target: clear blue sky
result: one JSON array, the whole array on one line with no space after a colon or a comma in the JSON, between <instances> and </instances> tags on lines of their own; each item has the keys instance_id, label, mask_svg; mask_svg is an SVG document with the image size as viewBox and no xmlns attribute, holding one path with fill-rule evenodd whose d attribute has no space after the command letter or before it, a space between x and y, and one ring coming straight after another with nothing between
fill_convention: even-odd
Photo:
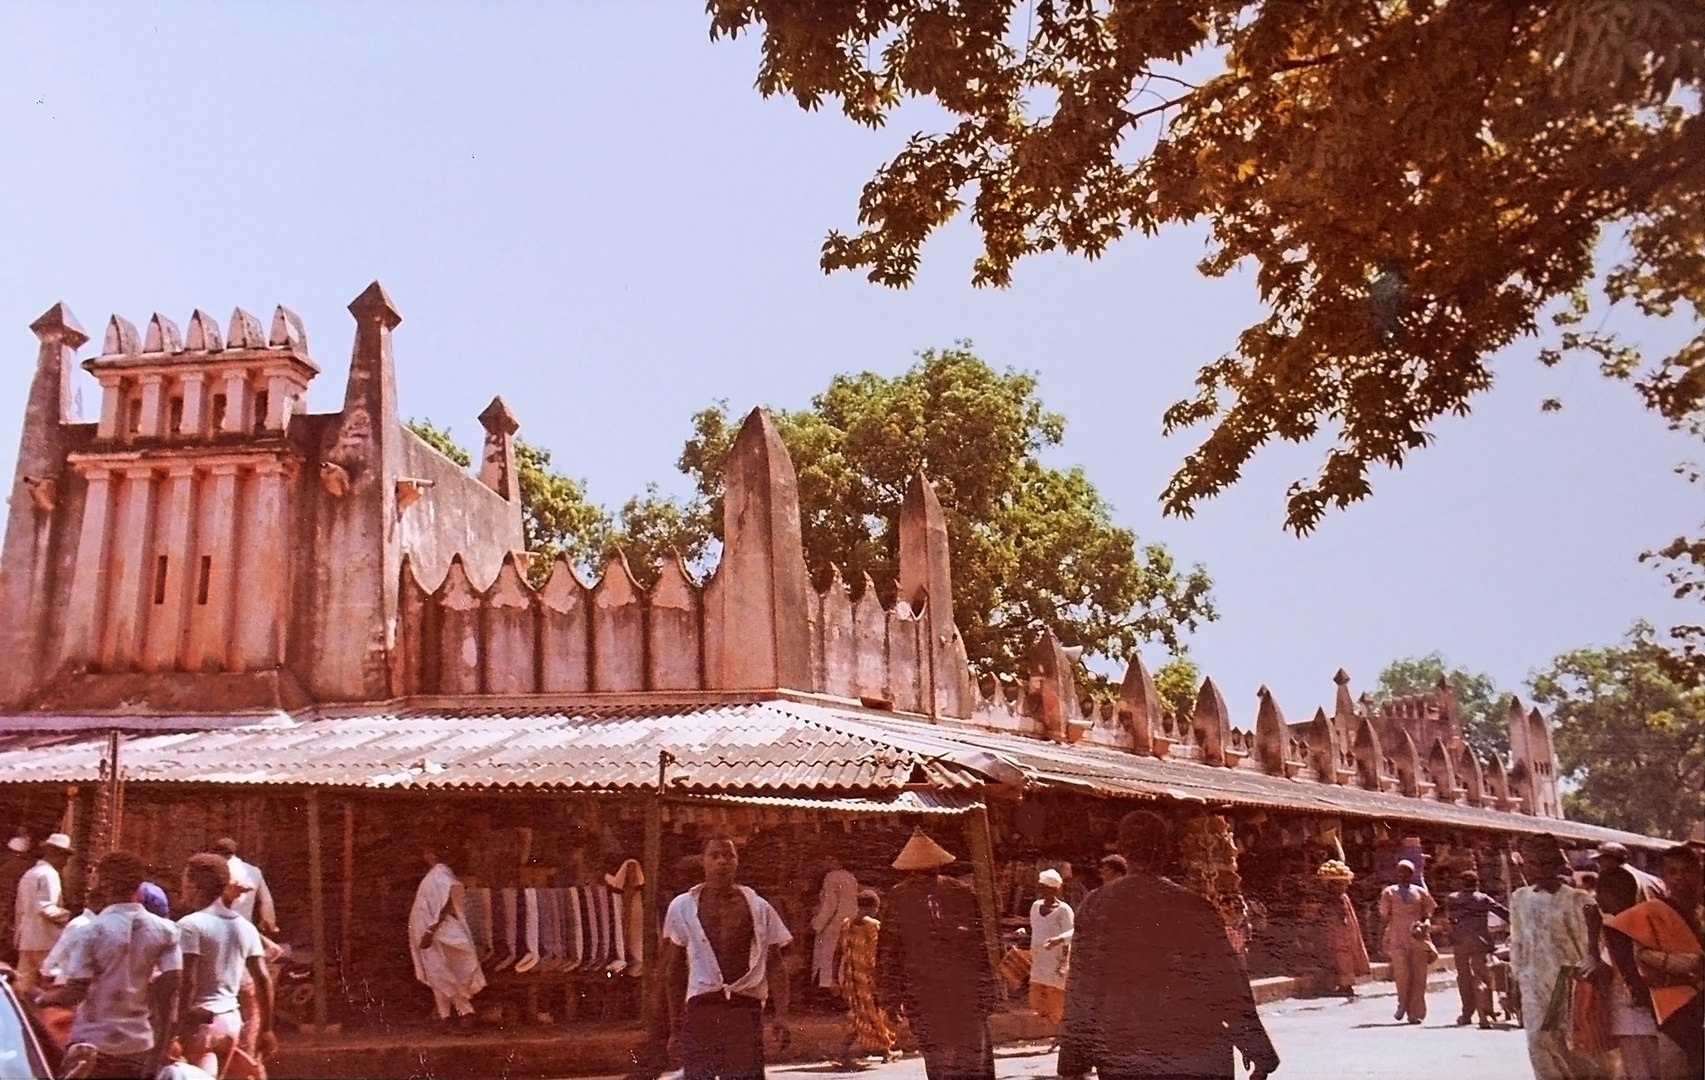
<instances>
[{"instance_id":1,"label":"clear blue sky","mask_svg":"<svg viewBox=\"0 0 1705 1080\"><path fill-rule=\"evenodd\" d=\"M1155 497L1199 432L1162 440L1159 414L1256 313L1248 279L1209 282L1194 274L1203 236L1185 229L1123 243L1097 264L1047 256L1024 264L1008 291L971 289L972 232L954 226L929 246L918 285L898 293L816 268L824 231L851 226L860 185L912 129L932 122L922 109L879 134L755 94L756 44L710 43L701 3L474 4L8 5L0 8L0 134L8 159L0 195L0 465L8 477L35 344L26 324L57 299L68 303L96 339L111 311L142 325L155 309L184 324L197 306L225 321L235 304L266 318L280 301L303 316L322 374L311 399L316 412L338 407L351 330L345 304L378 277L405 315L395 345L405 414L432 418L471 442L479 409L501 392L535 441L612 506L651 481L685 492L674 464L692 412L713 400L798 408L837 371L902 371L918 349L970 338L988 362L1039 372L1043 399L1069 419L1059 464L1082 463L1125 523L1213 573L1222 619L1194 637L1193 655L1220 682L1239 724L1252 724L1257 685L1270 684L1293 720L1330 701L1332 671L1344 665L1363 689L1390 658L1436 650L1511 687L1563 649L1617 640L1637 616L1663 624L1693 617L1634 556L1700 521L1701 500L1670 468L1696 449L1641 409L1631 389L1605 382L1584 363L1544 372L1527 345L1498 360L1498 387L1402 471L1376 476L1376 495L1301 541L1280 530L1283 487L1315 466L1319 447L1267 451L1237 488L1186 522L1161 519ZM1538 402L1556 394L1567 409L1542 416Z\"/></svg>"}]
</instances>

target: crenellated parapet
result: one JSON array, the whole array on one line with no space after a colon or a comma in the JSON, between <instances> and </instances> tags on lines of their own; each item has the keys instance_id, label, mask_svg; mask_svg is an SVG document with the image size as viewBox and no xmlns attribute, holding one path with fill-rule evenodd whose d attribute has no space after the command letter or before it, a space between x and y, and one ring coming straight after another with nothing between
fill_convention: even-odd
<instances>
[{"instance_id":1,"label":"crenellated parapet","mask_svg":"<svg viewBox=\"0 0 1705 1080\"><path fill-rule=\"evenodd\" d=\"M904 599L884 608L872 582L854 599L836 571L824 591L808 591L804 641L810 661L809 677L793 685L750 688L710 662L708 640L722 632L713 602L718 575L701 585L672 552L649 588L639 585L620 551L609 556L597 581L587 583L566 560L558 559L544 585L535 588L527 579L525 553L511 553L490 583L476 583L458 555L440 582L421 581L409 559L403 565L399 607L400 689L401 695L583 694L679 691L796 690L861 701L871 706L920 715L949 716L930 695L928 610L914 613Z\"/></svg>"},{"instance_id":2,"label":"crenellated parapet","mask_svg":"<svg viewBox=\"0 0 1705 1080\"><path fill-rule=\"evenodd\" d=\"M1322 707L1307 721L1291 723L1268 687L1258 688L1253 728L1238 727L1215 680L1204 678L1188 716L1165 715L1152 679L1140 657L1131 658L1117 703L1081 704L1081 720L1061 725L1050 702L1060 700L1050 666L1034 666L1028 684L984 676L973 718L980 725L1061 741L1082 741L1135 755L1195 762L1209 767L1252 770L1307 783L1345 786L1479 808L1561 817L1554 793L1555 759L1548 726L1540 712L1511 705L1512 757L1508 763L1496 754L1484 758L1460 739L1460 720L1447 682L1431 693L1377 709L1367 695L1352 696L1346 672L1336 672L1333 714ZM1045 634L1042 651L1052 639Z\"/></svg>"},{"instance_id":3,"label":"crenellated parapet","mask_svg":"<svg viewBox=\"0 0 1705 1080\"><path fill-rule=\"evenodd\" d=\"M796 478L791 460L768 416L760 408L747 416L731 452L724 499L724 538L721 561L701 584L672 552L649 588L639 585L621 552L611 553L593 583L560 558L541 587L529 583L522 553L508 555L494 574L482 580L458 554L439 577L422 573L419 561L410 557L401 568L399 595L400 693L443 695L789 690L818 693L921 716L969 718L972 697L962 638L952 618L948 539L941 509L924 474L915 475L901 512L898 597L887 606L867 575L855 595L835 566L821 590L811 584L803 559ZM488 424L488 432L513 433L508 422Z\"/></svg>"}]
</instances>

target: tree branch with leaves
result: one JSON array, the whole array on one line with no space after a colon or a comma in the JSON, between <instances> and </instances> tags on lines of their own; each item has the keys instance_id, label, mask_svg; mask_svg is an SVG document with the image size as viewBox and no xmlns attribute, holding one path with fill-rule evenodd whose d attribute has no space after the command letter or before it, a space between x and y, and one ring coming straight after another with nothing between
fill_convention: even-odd
<instances>
[{"instance_id":1,"label":"tree branch with leaves","mask_svg":"<svg viewBox=\"0 0 1705 1080\"><path fill-rule=\"evenodd\" d=\"M808 111L833 101L855 123L877 128L908 98L930 99L948 114L946 131L914 134L862 189L854 233L829 232L822 269L864 271L871 281L900 288L914 281L926 239L964 212L983 238L971 275L977 285L1007 286L1020 259L1056 249L1094 259L1122 237L1180 223L1207 222L1212 248L1199 269L1216 278L1251 263L1266 316L1242 332L1233 351L1200 367L1195 394L1165 412L1167 432L1207 424L1208 437L1185 458L1161 496L1166 512L1184 516L1234 482L1268 442L1334 439L1317 474L1288 489L1286 526L1300 533L1371 492L1371 466L1397 466L1431 440L1431 426L1492 386L1491 354L1532 335L1559 301L1579 300L1602 268L1608 304L1628 303L1647 317L1705 316L1705 120L1705 7L1696 0L1412 0L1406 4L1357 0L1048 0L799 2L795 0L708 0L712 38L762 31L759 93L789 95ZM1549 364L1571 349L1599 356L1608 373L1633 378L1652 407L1674 421L1705 401L1705 333L1653 360L1611 335L1580 331L1577 309L1564 303L1562 337L1539 354ZM1594 258L1607 229L1626 236L1627 253L1605 269ZM1185 63L1215 69L1208 79L1183 79ZM1159 97L1156 81L1184 91Z\"/></svg>"}]
</instances>

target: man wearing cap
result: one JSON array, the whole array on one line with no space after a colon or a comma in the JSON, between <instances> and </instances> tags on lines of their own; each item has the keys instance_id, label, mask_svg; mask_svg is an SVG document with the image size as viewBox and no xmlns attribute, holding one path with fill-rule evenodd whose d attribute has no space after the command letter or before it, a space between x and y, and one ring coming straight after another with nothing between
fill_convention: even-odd
<instances>
[{"instance_id":1,"label":"man wearing cap","mask_svg":"<svg viewBox=\"0 0 1705 1080\"><path fill-rule=\"evenodd\" d=\"M928 1080L994 1080L994 1060L986 1021L997 1003L995 973L991 966L976 896L972 889L942 873L956 858L920 830L916 830L892 865L907 876L888 893L888 916L878 942L878 982L884 1004L902 1009L922 1052Z\"/></svg>"},{"instance_id":2,"label":"man wearing cap","mask_svg":"<svg viewBox=\"0 0 1705 1080\"><path fill-rule=\"evenodd\" d=\"M17 960L15 910L17 887L20 879L34 861L29 854L32 846L28 837L20 832L9 839L4 849L0 849L0 961L15 965Z\"/></svg>"},{"instance_id":3,"label":"man wearing cap","mask_svg":"<svg viewBox=\"0 0 1705 1080\"><path fill-rule=\"evenodd\" d=\"M73 913L62 905L61 871L71 856L71 841L65 833L53 833L40 844L40 859L18 880L15 908L16 930L15 940L19 956L17 987L20 992L27 992L39 984L42 965Z\"/></svg>"},{"instance_id":4,"label":"man wearing cap","mask_svg":"<svg viewBox=\"0 0 1705 1080\"><path fill-rule=\"evenodd\" d=\"M1467 869L1459 875L1460 888L1446 895L1444 906L1449 922L1461 1011L1455 1023L1460 1027L1473 1023L1475 1014L1479 1014L1479 1026L1484 1030L1492 1027L1493 1005L1491 988L1488 979L1488 961L1493 948L1488 917L1492 913L1507 922L1510 918L1508 909L1479 888L1479 875L1475 869Z\"/></svg>"},{"instance_id":5,"label":"man wearing cap","mask_svg":"<svg viewBox=\"0 0 1705 1080\"><path fill-rule=\"evenodd\" d=\"M675 897L666 913L659 942L660 983L669 996L668 1011L677 1034L685 1080L749 1080L765 1076L763 1011L766 1001L773 1000L775 1037L784 1047L791 1037L788 1027L790 988L780 952L794 939L775 908L754 890L736 882L740 858L733 838L713 833L702 844L703 883Z\"/></svg>"},{"instance_id":6,"label":"man wearing cap","mask_svg":"<svg viewBox=\"0 0 1705 1080\"><path fill-rule=\"evenodd\" d=\"M1050 1025L1058 1025L1063 1016L1064 997L1073 929L1073 908L1059 899L1064 881L1058 871L1050 868L1039 873L1037 884L1039 898L1033 903L1030 914L1031 941L1032 945L1029 998L1032 1011Z\"/></svg>"},{"instance_id":7,"label":"man wearing cap","mask_svg":"<svg viewBox=\"0 0 1705 1080\"><path fill-rule=\"evenodd\" d=\"M1077 914L1057 1069L1060 1078L1082 1078L1093 1069L1102 1078L1165 1078L1169 1080L1232 1080L1235 1053L1241 1051L1251 1080L1264 1080L1280 1063L1257 1011L1247 975L1227 936L1221 915L1206 899L1160 876L1170 847L1168 823L1152 812L1134 811L1119 823L1119 842L1130 872L1090 894Z\"/></svg>"},{"instance_id":8,"label":"man wearing cap","mask_svg":"<svg viewBox=\"0 0 1705 1080\"><path fill-rule=\"evenodd\" d=\"M1395 1019L1419 1025L1425 1018L1427 1011L1426 993L1428 972L1433 954L1427 949L1426 927L1438 904L1425 887L1415 881L1416 867L1409 859L1397 862L1395 884L1386 887L1380 895L1379 912L1383 927L1383 943L1389 959L1397 996Z\"/></svg>"}]
</instances>

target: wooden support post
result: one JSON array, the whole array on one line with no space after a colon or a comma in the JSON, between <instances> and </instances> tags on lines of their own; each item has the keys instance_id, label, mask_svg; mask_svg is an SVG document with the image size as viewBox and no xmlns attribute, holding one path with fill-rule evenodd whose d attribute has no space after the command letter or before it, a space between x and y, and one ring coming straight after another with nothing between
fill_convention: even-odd
<instances>
[{"instance_id":1,"label":"wooden support post","mask_svg":"<svg viewBox=\"0 0 1705 1080\"><path fill-rule=\"evenodd\" d=\"M995 898L995 876L991 832L986 805L978 804L966 813L966 830L970 846L978 904L983 926L985 943L992 972L998 975L1001 960L1000 929Z\"/></svg>"},{"instance_id":2,"label":"wooden support post","mask_svg":"<svg viewBox=\"0 0 1705 1080\"><path fill-rule=\"evenodd\" d=\"M87 797L77 784L67 785L66 794L66 805L62 818L60 830L72 839L74 852L66 871L65 891L67 898L85 897L87 839L80 831L84 820L79 811L81 802Z\"/></svg>"},{"instance_id":3,"label":"wooden support post","mask_svg":"<svg viewBox=\"0 0 1705 1080\"><path fill-rule=\"evenodd\" d=\"M307 834L309 851L309 886L311 906L311 929L314 952L313 982L314 992L314 1023L317 1031L324 1032L328 1022L327 952L328 944L326 932L324 882L318 790L309 787L306 794Z\"/></svg>"},{"instance_id":4,"label":"wooden support post","mask_svg":"<svg viewBox=\"0 0 1705 1080\"><path fill-rule=\"evenodd\" d=\"M339 958L340 984L347 986L351 977L350 968L354 913L355 833L354 807L352 802L346 800L343 805L343 840L341 928Z\"/></svg>"},{"instance_id":5,"label":"wooden support post","mask_svg":"<svg viewBox=\"0 0 1705 1080\"><path fill-rule=\"evenodd\" d=\"M655 1008L656 981L659 975L658 951L659 945L656 921L657 901L661 869L662 796L660 791L656 796L646 800L644 820L642 903L643 907L642 938L644 968L641 978L641 1002L642 1016L649 1020L651 1011Z\"/></svg>"}]
</instances>

